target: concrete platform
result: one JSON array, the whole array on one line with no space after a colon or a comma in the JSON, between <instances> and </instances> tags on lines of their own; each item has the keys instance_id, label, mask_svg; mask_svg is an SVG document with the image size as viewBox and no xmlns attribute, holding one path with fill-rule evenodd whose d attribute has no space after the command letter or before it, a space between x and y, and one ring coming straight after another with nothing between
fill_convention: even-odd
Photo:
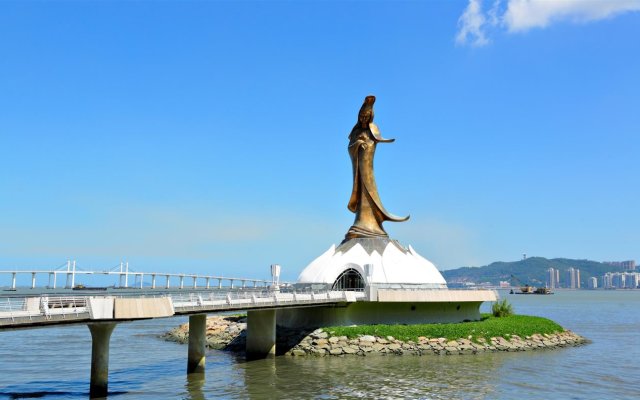
<instances>
[{"instance_id":1,"label":"concrete platform","mask_svg":"<svg viewBox=\"0 0 640 400\"><path fill-rule=\"evenodd\" d=\"M407 290L385 289L377 289L377 301L382 302L474 302L497 301L497 293L493 290L453 290L449 289L443 290Z\"/></svg>"},{"instance_id":2,"label":"concrete platform","mask_svg":"<svg viewBox=\"0 0 640 400\"><path fill-rule=\"evenodd\" d=\"M334 326L385 324L454 323L481 319L480 306L484 301L497 301L497 292L490 290L409 290L377 289L377 300L369 301L361 301L333 306L314 307L313 309L288 309L278 310L277 317L277 325L292 328L312 328Z\"/></svg>"}]
</instances>

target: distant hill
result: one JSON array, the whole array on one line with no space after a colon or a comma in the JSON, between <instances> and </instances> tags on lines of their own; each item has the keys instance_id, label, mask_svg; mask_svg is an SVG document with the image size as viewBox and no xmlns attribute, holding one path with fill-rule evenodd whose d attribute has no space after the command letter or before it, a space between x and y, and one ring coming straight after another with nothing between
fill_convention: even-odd
<instances>
[{"instance_id":1,"label":"distant hill","mask_svg":"<svg viewBox=\"0 0 640 400\"><path fill-rule=\"evenodd\" d=\"M586 288L589 277L596 276L601 283L601 277L607 272L621 271L622 269L596 261L559 258L551 259L540 257L531 257L520 261L508 262L496 262L480 267L464 267L456 269L442 271L443 275L448 283L465 283L469 282L480 283L489 283L497 286L500 281L508 281L513 285L527 284L540 287L545 285L547 280L546 275L548 269L552 267L560 271L560 281L563 287L566 280L566 271L571 267L579 269L580 273L581 286Z\"/></svg>"}]
</instances>

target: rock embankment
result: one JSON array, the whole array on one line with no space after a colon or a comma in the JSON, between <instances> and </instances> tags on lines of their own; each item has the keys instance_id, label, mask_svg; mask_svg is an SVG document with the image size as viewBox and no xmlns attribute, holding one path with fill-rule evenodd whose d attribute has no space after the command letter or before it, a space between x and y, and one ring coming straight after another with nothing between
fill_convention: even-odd
<instances>
[{"instance_id":1,"label":"rock embankment","mask_svg":"<svg viewBox=\"0 0 640 400\"><path fill-rule=\"evenodd\" d=\"M419 337L417 341L401 341L389 336L385 338L367 335L352 339L342 336L331 336L328 332L318 329L306 337L287 353L294 356L311 355L341 355L348 354L365 355L372 353L395 355L426 355L430 354L441 355L464 354L473 354L485 352L518 351L524 351L581 345L587 342L586 339L570 331L553 334L537 334L523 338L512 334L508 339L503 337L480 338L475 341L464 339L451 340L443 338L433 338Z\"/></svg>"},{"instance_id":2,"label":"rock embankment","mask_svg":"<svg viewBox=\"0 0 640 400\"><path fill-rule=\"evenodd\" d=\"M246 316L213 316L207 318L207 330L206 334L207 342L207 347L215 349L239 352L244 350L246 333ZM176 327L162 336L167 340L185 344L188 343L188 335L189 325L186 323Z\"/></svg>"},{"instance_id":3,"label":"rock embankment","mask_svg":"<svg viewBox=\"0 0 640 400\"><path fill-rule=\"evenodd\" d=\"M480 338L473 340L466 338L451 340L443 338L435 338L419 337L417 341L402 341L390 336L380 337L365 335L350 339L345 336L334 336L322 329L310 331L293 330L278 327L276 348L279 354L294 356L316 356L371 355L375 354L388 355L438 355L473 354L487 352L512 352L575 346L587 343L586 339L570 331L551 334L536 334L522 338L516 335L505 337ZM246 317L228 316L215 316L207 318L207 345L211 348L241 353L244 351L246 340ZM167 333L164 337L168 340L184 343L188 343L188 324L184 324Z\"/></svg>"}]
</instances>

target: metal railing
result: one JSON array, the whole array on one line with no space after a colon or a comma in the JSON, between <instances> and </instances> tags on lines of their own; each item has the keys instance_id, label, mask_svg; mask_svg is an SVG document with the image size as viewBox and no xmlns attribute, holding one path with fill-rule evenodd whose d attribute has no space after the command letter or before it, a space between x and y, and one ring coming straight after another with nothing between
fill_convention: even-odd
<instances>
[{"instance_id":1,"label":"metal railing","mask_svg":"<svg viewBox=\"0 0 640 400\"><path fill-rule=\"evenodd\" d=\"M294 305L317 304L340 301L354 301L360 298L365 298L364 293L337 291L315 292L290 292L270 291L268 292L229 292L225 294L213 293L197 293L171 294L173 305L176 312L184 312L195 311L204 309L213 310L222 310L232 308L244 308Z\"/></svg>"},{"instance_id":2,"label":"metal railing","mask_svg":"<svg viewBox=\"0 0 640 400\"><path fill-rule=\"evenodd\" d=\"M71 315L76 318L90 314L90 305L86 296L54 296L56 297L43 296L39 297L25 297L21 298L9 297L0 298L0 322L10 321L14 322L18 319L27 319L32 322L36 316L48 320L57 317L64 319Z\"/></svg>"},{"instance_id":3,"label":"metal railing","mask_svg":"<svg viewBox=\"0 0 640 400\"><path fill-rule=\"evenodd\" d=\"M32 323L60 322L66 320L90 320L92 316L91 304L92 299L121 298L153 298L170 297L175 314L186 314L194 312L210 312L261 308L299 306L341 302L346 301L351 302L365 299L365 294L361 292L341 291L311 291L307 292L289 291L285 288L281 290L234 290L214 292L194 292L159 294L142 294L137 296L130 294L120 296L111 294L99 296L54 296L44 295L37 297L0 297L0 326L17 326Z\"/></svg>"}]
</instances>

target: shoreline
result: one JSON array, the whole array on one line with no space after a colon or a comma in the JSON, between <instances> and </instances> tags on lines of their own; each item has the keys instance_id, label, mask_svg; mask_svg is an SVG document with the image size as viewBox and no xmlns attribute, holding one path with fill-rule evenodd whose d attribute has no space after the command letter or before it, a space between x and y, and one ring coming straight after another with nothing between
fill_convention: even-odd
<instances>
[{"instance_id":1,"label":"shoreline","mask_svg":"<svg viewBox=\"0 0 640 400\"><path fill-rule=\"evenodd\" d=\"M341 356L350 355L365 356L377 354L382 355L462 355L495 352L531 351L579 346L589 343L589 340L568 330L562 332L530 335L523 338L517 335L511 335L506 338L501 336L486 338L461 338L455 339L419 337L417 341L403 341L390 336L383 337L370 335L360 335L356 338L333 335L330 329L322 328L305 330L277 327L277 335L276 354L290 356ZM246 339L246 316L208 316L207 321L207 347L239 354L244 354ZM166 340L186 344L188 340L188 322L173 329L161 336Z\"/></svg>"}]
</instances>

